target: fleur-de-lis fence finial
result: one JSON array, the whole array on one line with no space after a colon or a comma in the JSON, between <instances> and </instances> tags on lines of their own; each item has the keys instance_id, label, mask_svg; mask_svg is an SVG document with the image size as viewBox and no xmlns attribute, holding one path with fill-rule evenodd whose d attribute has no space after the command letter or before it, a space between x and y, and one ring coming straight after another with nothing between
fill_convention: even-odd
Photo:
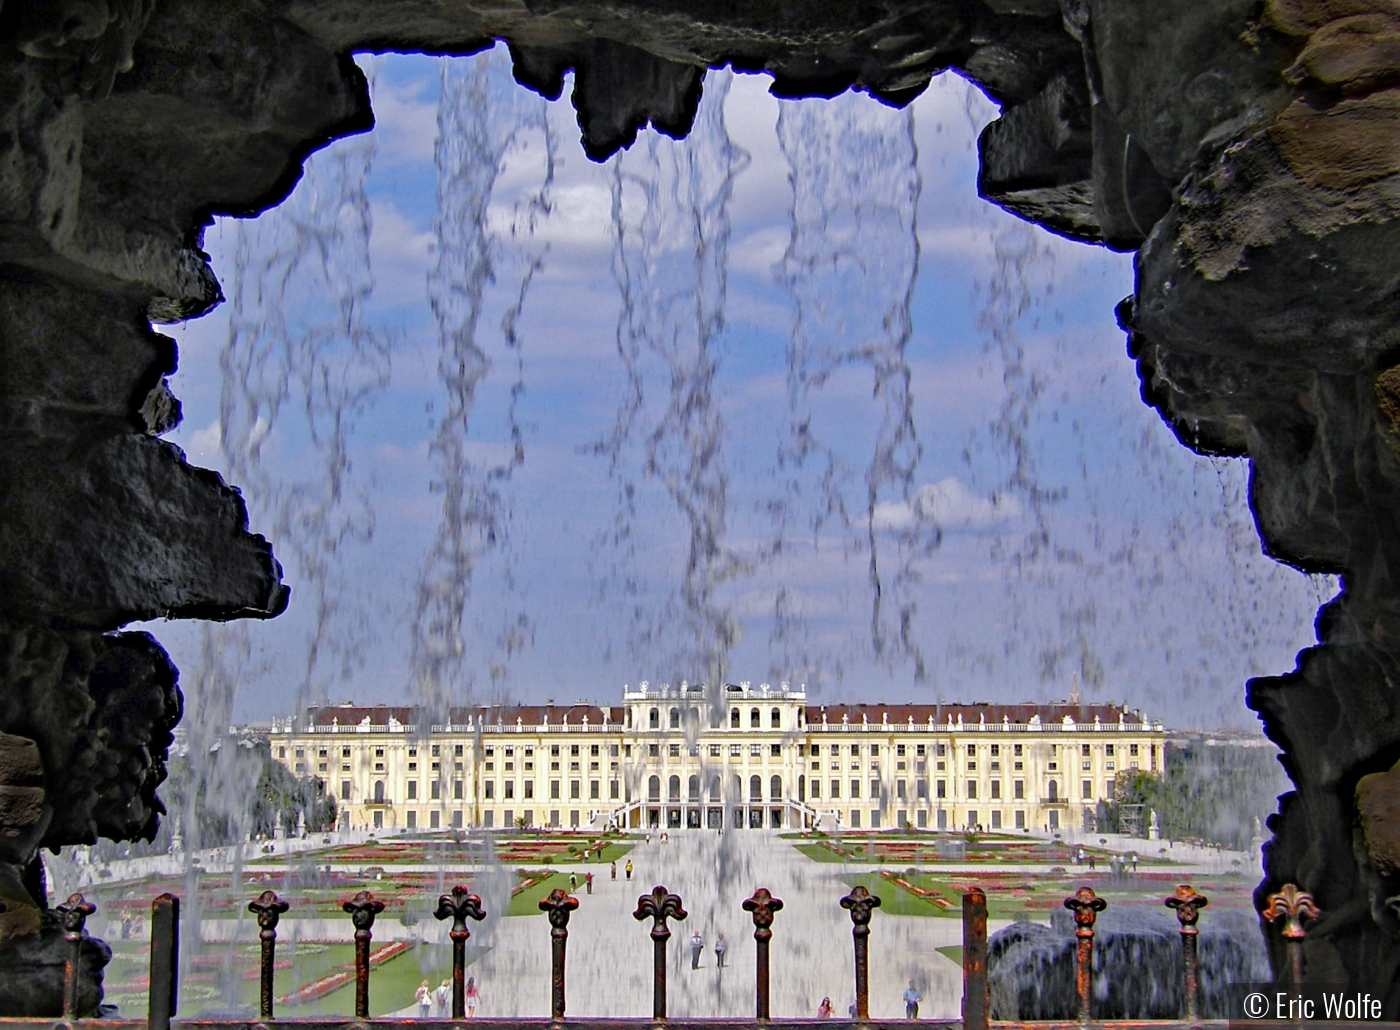
<instances>
[{"instance_id":1,"label":"fleur-de-lis fence finial","mask_svg":"<svg viewBox=\"0 0 1400 1030\"><path fill-rule=\"evenodd\" d=\"M551 929L552 975L551 1009L553 1020L560 1021L564 1018L566 1006L565 982L567 927L571 913L579 907L578 899L557 887L538 903L541 910L546 912Z\"/></svg>"},{"instance_id":2,"label":"fleur-de-lis fence finial","mask_svg":"<svg viewBox=\"0 0 1400 1030\"><path fill-rule=\"evenodd\" d=\"M261 949L260 960L260 1018L266 1020L273 1018L276 931L281 915L289 909L290 905L269 889L247 904L248 910L255 914L260 928L259 936Z\"/></svg>"},{"instance_id":3,"label":"fleur-de-lis fence finial","mask_svg":"<svg viewBox=\"0 0 1400 1030\"><path fill-rule=\"evenodd\" d=\"M1065 907L1073 912L1076 925L1076 983L1079 1006L1079 1022L1086 1025L1090 1022L1092 993L1092 955L1095 923L1098 913L1107 908L1107 901L1100 899L1090 887L1081 887L1063 902Z\"/></svg>"},{"instance_id":4,"label":"fleur-de-lis fence finial","mask_svg":"<svg viewBox=\"0 0 1400 1030\"><path fill-rule=\"evenodd\" d=\"M769 946L772 936L772 926L775 914L783 908L783 901L772 896L768 888L757 888L752 897L742 902L742 908L751 914L755 929L754 936L756 943L756 1019L764 1021L770 1019L770 973Z\"/></svg>"},{"instance_id":5,"label":"fleur-de-lis fence finial","mask_svg":"<svg viewBox=\"0 0 1400 1030\"><path fill-rule=\"evenodd\" d=\"M71 1021L77 1017L78 1001L78 976L82 944L87 935L85 925L87 918L96 911L96 906L86 900L82 893L74 893L62 904L56 907L69 946L65 964L63 1019Z\"/></svg>"},{"instance_id":6,"label":"fleur-de-lis fence finial","mask_svg":"<svg viewBox=\"0 0 1400 1030\"><path fill-rule=\"evenodd\" d=\"M1190 885L1178 885L1174 895L1165 899L1164 904L1174 910L1180 924L1180 931L1183 948L1183 981L1185 1005L1184 1019L1191 1024L1198 1020L1198 950L1197 945L1198 931L1196 927L1200 910L1208 905L1208 898L1196 892Z\"/></svg>"},{"instance_id":7,"label":"fleur-de-lis fence finial","mask_svg":"<svg viewBox=\"0 0 1400 1030\"><path fill-rule=\"evenodd\" d=\"M450 933L453 949L453 984L452 1019L465 1019L465 944L471 933L465 921L469 918L480 922L485 916L479 896L469 892L465 886L457 885L450 892L440 896L434 915L439 920L451 918L453 922Z\"/></svg>"},{"instance_id":8,"label":"fleur-de-lis fence finial","mask_svg":"<svg viewBox=\"0 0 1400 1030\"><path fill-rule=\"evenodd\" d=\"M1313 895L1288 882L1277 892L1267 896L1263 913L1265 919L1271 922L1283 921L1281 933L1284 939L1289 962L1290 977L1293 986L1301 986L1303 982L1304 966L1303 950L1306 932L1303 926L1303 919L1315 919L1321 914Z\"/></svg>"},{"instance_id":9,"label":"fleur-de-lis fence finial","mask_svg":"<svg viewBox=\"0 0 1400 1030\"><path fill-rule=\"evenodd\" d=\"M350 915L354 926L356 995L355 1000L356 1018L369 1019L369 958L372 929L376 916L385 909L385 903L377 899L368 891L360 891L342 905L343 910Z\"/></svg>"},{"instance_id":10,"label":"fleur-de-lis fence finial","mask_svg":"<svg viewBox=\"0 0 1400 1030\"><path fill-rule=\"evenodd\" d=\"M649 917L654 921L650 933L654 947L654 995L653 1018L659 1020L666 1019L666 968L665 955L666 943L672 934L666 921L670 918L684 920L687 915L680 896L670 892L664 886L658 885L648 894L640 895L634 918L640 921Z\"/></svg>"},{"instance_id":11,"label":"fleur-de-lis fence finial","mask_svg":"<svg viewBox=\"0 0 1400 1030\"><path fill-rule=\"evenodd\" d=\"M869 926L873 910L882 904L881 898L872 894L864 885L855 885L849 894L840 899L840 906L849 911L853 926L853 933L857 1019L863 1021L869 1019L868 962L868 948Z\"/></svg>"}]
</instances>

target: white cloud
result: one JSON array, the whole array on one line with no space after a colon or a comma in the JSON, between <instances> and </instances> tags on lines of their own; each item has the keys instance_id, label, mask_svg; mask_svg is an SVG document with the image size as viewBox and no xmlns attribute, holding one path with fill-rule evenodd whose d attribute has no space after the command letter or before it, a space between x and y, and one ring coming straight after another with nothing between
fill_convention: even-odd
<instances>
[{"instance_id":1,"label":"white cloud","mask_svg":"<svg viewBox=\"0 0 1400 1030\"><path fill-rule=\"evenodd\" d=\"M886 530L902 530L925 524L947 531L985 528L1017 517L1023 512L1019 500L1013 496L1000 494L984 497L973 493L955 477L949 477L933 484L923 484L908 501L878 503L873 514L875 528Z\"/></svg>"}]
</instances>

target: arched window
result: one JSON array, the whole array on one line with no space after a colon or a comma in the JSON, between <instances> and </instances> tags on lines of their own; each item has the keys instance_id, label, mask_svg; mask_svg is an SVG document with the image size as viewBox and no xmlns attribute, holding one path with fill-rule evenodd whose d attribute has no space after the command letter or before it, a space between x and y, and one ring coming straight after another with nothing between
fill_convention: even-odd
<instances>
[{"instance_id":1,"label":"arched window","mask_svg":"<svg viewBox=\"0 0 1400 1030\"><path fill-rule=\"evenodd\" d=\"M698 729L699 725L699 709L693 706L688 709L688 723Z\"/></svg>"},{"instance_id":2,"label":"arched window","mask_svg":"<svg viewBox=\"0 0 1400 1030\"><path fill-rule=\"evenodd\" d=\"M376 780L374 786L374 801L377 803L383 803L385 799L385 785L383 780Z\"/></svg>"},{"instance_id":3,"label":"arched window","mask_svg":"<svg viewBox=\"0 0 1400 1030\"><path fill-rule=\"evenodd\" d=\"M777 729L781 728L781 711L776 707L772 709L770 714L771 728Z\"/></svg>"},{"instance_id":4,"label":"arched window","mask_svg":"<svg viewBox=\"0 0 1400 1030\"><path fill-rule=\"evenodd\" d=\"M648 799L652 801L660 801L660 778L656 775L651 775L648 781Z\"/></svg>"},{"instance_id":5,"label":"arched window","mask_svg":"<svg viewBox=\"0 0 1400 1030\"><path fill-rule=\"evenodd\" d=\"M740 776L736 774L732 780L732 797L735 802L741 802L743 798L742 789L742 782Z\"/></svg>"},{"instance_id":6,"label":"arched window","mask_svg":"<svg viewBox=\"0 0 1400 1030\"><path fill-rule=\"evenodd\" d=\"M633 725L633 712L631 708L626 708L626 728L631 729Z\"/></svg>"},{"instance_id":7,"label":"arched window","mask_svg":"<svg viewBox=\"0 0 1400 1030\"><path fill-rule=\"evenodd\" d=\"M671 708L669 715L669 728L676 729L680 728L680 710L677 708Z\"/></svg>"},{"instance_id":8,"label":"arched window","mask_svg":"<svg viewBox=\"0 0 1400 1030\"><path fill-rule=\"evenodd\" d=\"M715 777L711 782L709 796L711 803L718 803L721 799L721 786L719 778Z\"/></svg>"},{"instance_id":9,"label":"arched window","mask_svg":"<svg viewBox=\"0 0 1400 1030\"><path fill-rule=\"evenodd\" d=\"M801 802L805 802L806 798L805 797L806 792L805 787L805 776L799 776L798 781L798 800Z\"/></svg>"},{"instance_id":10,"label":"arched window","mask_svg":"<svg viewBox=\"0 0 1400 1030\"><path fill-rule=\"evenodd\" d=\"M780 775L772 775L770 782L770 799L774 801L778 801L782 799L783 794L782 789L782 781Z\"/></svg>"},{"instance_id":11,"label":"arched window","mask_svg":"<svg viewBox=\"0 0 1400 1030\"><path fill-rule=\"evenodd\" d=\"M1050 780L1048 787L1048 800L1053 802L1058 800L1058 783L1054 780Z\"/></svg>"},{"instance_id":12,"label":"arched window","mask_svg":"<svg viewBox=\"0 0 1400 1030\"><path fill-rule=\"evenodd\" d=\"M656 708L651 708L649 714L649 728L654 729L659 729L659 710Z\"/></svg>"},{"instance_id":13,"label":"arched window","mask_svg":"<svg viewBox=\"0 0 1400 1030\"><path fill-rule=\"evenodd\" d=\"M740 728L740 713L739 709L735 708L731 710L730 717L730 727L736 729Z\"/></svg>"},{"instance_id":14,"label":"arched window","mask_svg":"<svg viewBox=\"0 0 1400 1030\"><path fill-rule=\"evenodd\" d=\"M759 709L753 708L750 714L750 727L756 729L761 727L761 719Z\"/></svg>"},{"instance_id":15,"label":"arched window","mask_svg":"<svg viewBox=\"0 0 1400 1030\"><path fill-rule=\"evenodd\" d=\"M688 782L688 797L691 802L698 802L700 799L700 779L698 775L690 775Z\"/></svg>"},{"instance_id":16,"label":"arched window","mask_svg":"<svg viewBox=\"0 0 1400 1030\"><path fill-rule=\"evenodd\" d=\"M678 775L670 775L668 782L668 799L675 801L680 799L680 779Z\"/></svg>"},{"instance_id":17,"label":"arched window","mask_svg":"<svg viewBox=\"0 0 1400 1030\"><path fill-rule=\"evenodd\" d=\"M757 775L752 775L749 783L750 791L750 801L762 801L762 784L761 777Z\"/></svg>"}]
</instances>

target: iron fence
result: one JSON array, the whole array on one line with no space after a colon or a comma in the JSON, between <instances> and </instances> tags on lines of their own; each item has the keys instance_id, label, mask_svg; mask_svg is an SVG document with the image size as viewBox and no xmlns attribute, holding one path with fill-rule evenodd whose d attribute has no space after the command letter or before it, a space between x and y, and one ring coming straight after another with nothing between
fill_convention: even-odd
<instances>
[{"instance_id":1,"label":"iron fence","mask_svg":"<svg viewBox=\"0 0 1400 1030\"><path fill-rule=\"evenodd\" d=\"M1183 884L1163 903L1175 912L1179 925L1184 999L1179 1020L1094 1020L1093 963L1096 920L1108 903L1084 886L1063 901L1075 921L1076 1020L992 1022L988 970L988 905L986 892L973 887L962 895L962 957L963 991L960 1020L922 1020L925 1025L976 1030L992 1027L1079 1028L1091 1025L1109 1030L1200 1028L1197 923L1209 899ZM568 925L579 900L558 888L537 902L550 927L552 973L550 1018L484 1018L472 1021L499 1028L538 1028L568 1024L605 1030L650 1026L722 1028L760 1024L768 1028L810 1027L823 1020L770 1018L769 944L783 901L761 886L741 906L752 918L756 944L754 1018L667 1018L667 954L671 922L688 918L682 898L661 884L639 898L634 918L648 920L655 959L652 1018L567 1018L565 983ZM45 1018L4 1018L0 1026L14 1030L95 1030L169 1030L177 1009L179 953L179 898L165 893L152 901L149 999L146 1019L78 1018L79 959L87 933L84 923L97 909L79 893L56 907L68 945L61 1021ZM247 904L260 926L259 1019L179 1019L179 1025L190 1030L266 1030L272 1022L287 1022L302 1030L403 1030L424 1020L369 1017L373 923L386 906L369 891L359 891L341 904L354 928L355 1017L277 1018L275 1008L277 924L290 905L267 889ZM838 901L851 918L856 1022L880 1030L909 1026L907 1020L872 1020L869 1015L869 942L872 913L881 906L881 898L859 884ZM462 885L439 897L434 916L451 921L452 967L452 1021L466 1020L465 979L468 920L479 921L487 915L478 896ZM1303 982L1304 921L1320 914L1311 895L1290 884L1268 897L1261 915L1279 925L1286 952L1286 982L1296 986ZM1345 1025L1310 1021L1309 1026Z\"/></svg>"}]
</instances>

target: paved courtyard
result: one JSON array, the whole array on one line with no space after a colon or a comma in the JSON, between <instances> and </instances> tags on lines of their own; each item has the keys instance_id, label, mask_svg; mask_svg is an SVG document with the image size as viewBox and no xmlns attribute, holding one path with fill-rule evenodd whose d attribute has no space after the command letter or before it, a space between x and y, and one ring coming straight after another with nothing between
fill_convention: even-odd
<instances>
[{"instance_id":1,"label":"paved courtyard","mask_svg":"<svg viewBox=\"0 0 1400 1030\"><path fill-rule=\"evenodd\" d=\"M839 1017L855 999L850 917L838 901L849 890L840 879L841 866L812 862L770 831L675 832L664 846L655 839L632 850L633 882L627 883L620 863L617 882L609 879L608 866L579 867L579 908L571 919L567 971L570 1016L649 1016L652 1002L650 920L639 922L632 917L639 895L660 884L681 895L689 918L674 925L669 950L669 1014L674 1016L741 1017L753 1015L755 947L751 917L739 906L758 886L766 887L786 905L776 918L772 943L772 1014L776 1017L814 1016L822 998L829 995ZM961 990L961 969L934 949L962 943L960 919L889 915L876 911L872 921L870 971L871 1015L884 1018L903 1016L901 995L912 978L926 998L920 1016L957 1017ZM468 969L482 987L482 1016L548 1016L550 971L548 925L542 917L490 918L472 937L490 949ZM698 970L692 970L688 937L697 926L707 942ZM725 969L717 969L712 943L721 931L729 945ZM584 893L581 874L590 867L596 876L593 896Z\"/></svg>"}]
</instances>

